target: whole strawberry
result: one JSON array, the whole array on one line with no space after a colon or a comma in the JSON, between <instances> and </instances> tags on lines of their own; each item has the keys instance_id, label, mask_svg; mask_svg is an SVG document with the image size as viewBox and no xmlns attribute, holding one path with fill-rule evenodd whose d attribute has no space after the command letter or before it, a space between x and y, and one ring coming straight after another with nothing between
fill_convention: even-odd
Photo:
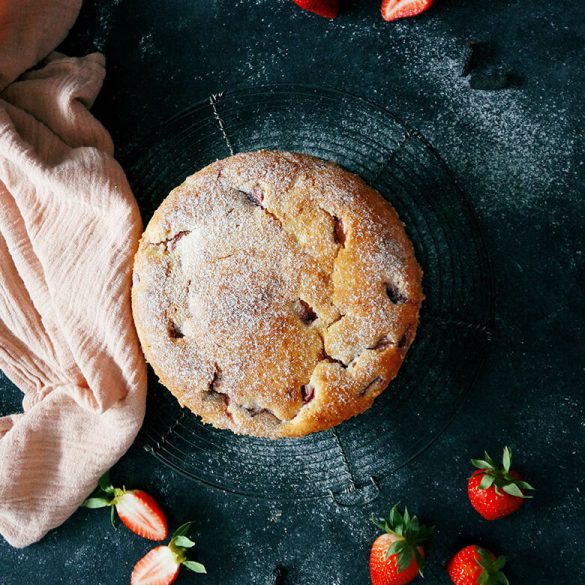
<instances>
[{"instance_id":1,"label":"whole strawberry","mask_svg":"<svg viewBox=\"0 0 585 585\"><path fill-rule=\"evenodd\" d=\"M484 459L471 459L472 463L477 469L468 480L468 497L473 507L487 520L494 520L510 515L523 505L524 499L531 498L525 492L534 489L530 484L523 480L522 476L515 470L511 468L512 454L510 448L504 446L503 455L503 466L498 468L486 451Z\"/></svg>"},{"instance_id":2,"label":"whole strawberry","mask_svg":"<svg viewBox=\"0 0 585 585\"><path fill-rule=\"evenodd\" d=\"M339 0L293 0L294 3L304 10L309 11L326 18L333 19L337 17L339 13Z\"/></svg>"},{"instance_id":3,"label":"whole strawberry","mask_svg":"<svg viewBox=\"0 0 585 585\"><path fill-rule=\"evenodd\" d=\"M455 585L509 585L509 581L502 571L506 561L505 557L501 556L497 558L491 551L476 545L470 545L460 550L449 562L447 566L448 574Z\"/></svg>"},{"instance_id":4,"label":"whole strawberry","mask_svg":"<svg viewBox=\"0 0 585 585\"><path fill-rule=\"evenodd\" d=\"M116 512L125 526L135 533L145 538L157 541L165 539L168 534L167 521L164 513L156 501L147 493L141 490L127 490L123 488L115 488L111 483L108 472L99 481L99 486L92 496L83 502L81 506L93 509L111 506L111 517L112 525L115 525L115 516Z\"/></svg>"},{"instance_id":5,"label":"whole strawberry","mask_svg":"<svg viewBox=\"0 0 585 585\"><path fill-rule=\"evenodd\" d=\"M197 573L206 573L205 567L200 563L187 559L186 552L196 544L186 536L192 522L188 522L179 527L173 535L168 545L157 546L151 550L136 563L131 576L131 585L169 585L175 581L182 565Z\"/></svg>"},{"instance_id":6,"label":"whole strawberry","mask_svg":"<svg viewBox=\"0 0 585 585\"><path fill-rule=\"evenodd\" d=\"M411 517L406 507L402 515L397 506L393 506L388 518L372 519L373 523L386 533L379 536L372 545L370 556L370 572L372 585L404 585L415 579L418 574L423 575L425 552L424 547L430 542L432 530L420 522L416 516Z\"/></svg>"}]
</instances>

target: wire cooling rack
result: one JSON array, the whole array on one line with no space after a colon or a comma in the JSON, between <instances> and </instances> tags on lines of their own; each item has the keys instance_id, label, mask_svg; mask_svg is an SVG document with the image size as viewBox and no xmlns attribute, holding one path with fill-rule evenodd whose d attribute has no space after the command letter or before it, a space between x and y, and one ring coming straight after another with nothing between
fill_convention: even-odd
<instances>
[{"instance_id":1,"label":"wire cooling rack","mask_svg":"<svg viewBox=\"0 0 585 585\"><path fill-rule=\"evenodd\" d=\"M455 416L463 398L472 387L487 352L493 325L493 280L489 256L473 210L439 154L421 134L384 109L364 99L336 90L294 85L274 85L237 90L214 95L177 115L137 146L124 162L146 223L168 192L191 174L215 160L240 152L267 149L298 151L330 160L361 176L391 202L403 220L424 271L423 287L426 295L417 336L396 379L367 412L331 430L300 439L275 441L239 436L202 424L199 418L180 406L171 394L160 385L151 371L146 420L139 439L149 452L184 475L232 493L282 500L334 497L340 505L360 505L378 496L377 481L405 465L433 442Z\"/></svg>"}]
</instances>

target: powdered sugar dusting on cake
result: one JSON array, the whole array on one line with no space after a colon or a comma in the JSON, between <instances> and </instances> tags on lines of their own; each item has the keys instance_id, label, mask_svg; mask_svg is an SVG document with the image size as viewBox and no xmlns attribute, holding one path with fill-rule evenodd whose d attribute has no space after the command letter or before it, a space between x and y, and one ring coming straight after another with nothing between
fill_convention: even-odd
<instances>
[{"instance_id":1,"label":"powdered sugar dusting on cake","mask_svg":"<svg viewBox=\"0 0 585 585\"><path fill-rule=\"evenodd\" d=\"M366 409L395 375L406 350L397 346L406 328L416 326L421 299L420 272L410 244L392 207L355 176L316 158L288 153L261 152L240 155L215 163L191 177L164 201L146 230L136 259L133 298L135 318L145 354L164 384L188 407L216 426L259 436L296 436L330 427ZM387 292L400 290L400 302ZM302 389L311 386L310 402Z\"/></svg>"}]
</instances>

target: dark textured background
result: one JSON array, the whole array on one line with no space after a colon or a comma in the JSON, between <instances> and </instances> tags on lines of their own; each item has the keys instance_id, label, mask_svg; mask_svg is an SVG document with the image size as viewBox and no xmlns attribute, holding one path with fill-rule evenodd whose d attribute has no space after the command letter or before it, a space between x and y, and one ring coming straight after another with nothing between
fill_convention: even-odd
<instances>
[{"instance_id":1,"label":"dark textured background","mask_svg":"<svg viewBox=\"0 0 585 585\"><path fill-rule=\"evenodd\" d=\"M430 554L427 585L446 582L442 564L459 545L478 541L508 556L510 581L517 584L585 583L583 474L585 360L584 325L585 245L584 224L585 167L583 160L585 109L585 3L552 3L546 0L437 0L437 6L418 19L387 24L379 17L377 0L347 1L343 14L334 23L300 11L288 0L116 0L112 2L86 1L81 17L62 50L79 55L98 48L108 55L108 78L94 111L111 132L120 151L173 114L207 95L238 85L288 81L327 85L357 93L393 110L426 134L445 157L473 202L483 224L494 263L496 282L496 331L487 364L474 391L451 426L433 446L405 468L382 482L382 497L363 508L342 509L326 499L315 503L282 504L227 496L177 475L135 445L114 469L114 479L150 490L164 505L172 525L194 518L199 560L207 564L209 576L183 575L180 582L224 585L273 584L275 566L286 567L285 584L348 585L368 583L368 548L377 531L367 520L399 499L436 526L436 543ZM82 510L40 543L20 551L0 542L0 584L83 583L99 585L126 583L134 563L151 545L122 528L112 530L106 512ZM497 455L505 443L516 449L519 467L538 489L536 498L511 518L493 523L484 522L468 505L465 489L469 457L480 455L484 448ZM475 91L462 73L469 40L487 42L477 73L499 68L510 72L510 88L497 91ZM4 381L0 399L0 414L17 409L19 393Z\"/></svg>"}]
</instances>

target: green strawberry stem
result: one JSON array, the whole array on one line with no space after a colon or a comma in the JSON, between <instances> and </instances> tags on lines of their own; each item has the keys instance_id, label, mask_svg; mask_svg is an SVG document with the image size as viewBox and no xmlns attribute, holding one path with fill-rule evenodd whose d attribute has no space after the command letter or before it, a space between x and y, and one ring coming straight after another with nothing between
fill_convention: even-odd
<instances>
[{"instance_id":1,"label":"green strawberry stem","mask_svg":"<svg viewBox=\"0 0 585 585\"><path fill-rule=\"evenodd\" d=\"M117 488L112 485L108 471L98 480L98 487L94 491L89 498L87 498L80 506L93 509L111 506L111 511L110 519L113 527L116 528L116 505L121 497L127 491L125 487L121 488Z\"/></svg>"},{"instance_id":2,"label":"green strawberry stem","mask_svg":"<svg viewBox=\"0 0 585 585\"><path fill-rule=\"evenodd\" d=\"M402 515L396 504L392 509L387 519L383 518L372 518L373 524L382 530L397 537L397 540L390 545L386 553L386 559L392 555L397 555L396 564L398 573L407 569L413 559L416 559L418 570L422 577L425 561L418 548L423 547L429 544L432 536L432 529L423 524L416 516L410 516L407 507Z\"/></svg>"},{"instance_id":3,"label":"green strawberry stem","mask_svg":"<svg viewBox=\"0 0 585 585\"><path fill-rule=\"evenodd\" d=\"M471 462L473 466L482 471L483 476L479 485L479 489L487 489L493 486L495 491L498 495L502 495L501 489L508 494L519 498L528 499L532 497L523 493L528 490L536 490L528 482L514 478L511 474L512 452L510 448L506 446L503 451L502 463L502 467L498 467L488 453L484 451L484 459L472 459Z\"/></svg>"},{"instance_id":4,"label":"green strawberry stem","mask_svg":"<svg viewBox=\"0 0 585 585\"><path fill-rule=\"evenodd\" d=\"M506 563L506 559L504 556L500 556L495 559L484 549L478 546L475 549L478 554L476 561L482 570L478 580L479 585L509 585L509 582L502 569Z\"/></svg>"},{"instance_id":5,"label":"green strawberry stem","mask_svg":"<svg viewBox=\"0 0 585 585\"><path fill-rule=\"evenodd\" d=\"M187 559L186 554L190 548L194 547L195 543L186 536L192 523L193 522L187 522L179 527L174 533L168 545L169 548L173 553L178 564L183 565L192 571L198 573L206 573L206 569L203 564Z\"/></svg>"},{"instance_id":6,"label":"green strawberry stem","mask_svg":"<svg viewBox=\"0 0 585 585\"><path fill-rule=\"evenodd\" d=\"M89 498L87 498L80 506L90 508L99 508L109 506L115 507L122 496L128 491L124 485L120 488L114 487L111 482L109 476L109 472L107 472L98 480L98 486L94 491Z\"/></svg>"}]
</instances>

